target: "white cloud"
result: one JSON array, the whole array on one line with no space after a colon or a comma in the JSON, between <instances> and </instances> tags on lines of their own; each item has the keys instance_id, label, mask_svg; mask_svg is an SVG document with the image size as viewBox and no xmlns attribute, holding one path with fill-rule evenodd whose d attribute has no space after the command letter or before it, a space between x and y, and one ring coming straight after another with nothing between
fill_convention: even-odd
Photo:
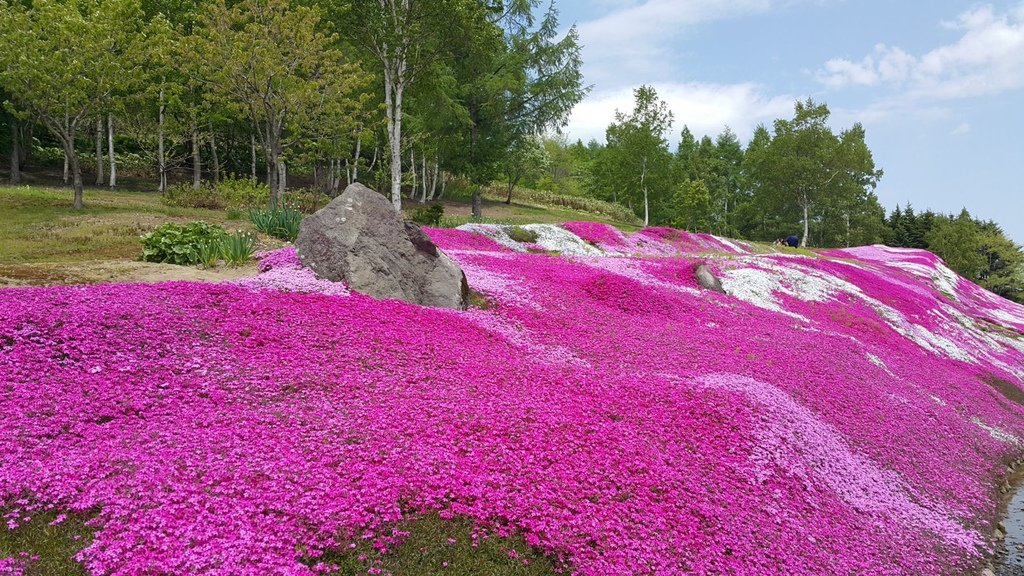
<instances>
[{"instance_id":1,"label":"white cloud","mask_svg":"<svg viewBox=\"0 0 1024 576\"><path fill-rule=\"evenodd\" d=\"M704 134L715 136L727 125L744 141L749 139L758 123L769 123L776 118L790 116L796 96L769 96L760 85L749 83L738 84L674 83L652 83L660 98L667 103L675 118L670 140L675 143L684 123L699 138ZM606 129L614 119L615 110L630 112L635 104L631 87L593 93L574 109L567 131L571 137L588 141L592 137L603 143Z\"/></svg>"},{"instance_id":2,"label":"white cloud","mask_svg":"<svg viewBox=\"0 0 1024 576\"><path fill-rule=\"evenodd\" d=\"M950 135L955 136L964 135L970 132L971 128L971 124L964 122L960 124L950 132Z\"/></svg>"},{"instance_id":3,"label":"white cloud","mask_svg":"<svg viewBox=\"0 0 1024 576\"><path fill-rule=\"evenodd\" d=\"M602 88L606 88L670 77L673 54L670 44L683 27L765 11L771 7L773 0L647 0L642 2L615 2L617 9L600 18L580 23L578 28L584 49L584 58L587 80Z\"/></svg>"},{"instance_id":4,"label":"white cloud","mask_svg":"<svg viewBox=\"0 0 1024 576\"><path fill-rule=\"evenodd\" d=\"M902 90L904 97L915 100L949 100L997 93L1024 87L1024 3L1002 14L998 14L989 6L976 8L961 14L955 21L942 24L947 28L962 31L962 36L954 43L936 48L919 56L912 55L899 48L878 44L872 53L857 61L841 58L828 61L818 75L819 81L831 88L890 85Z\"/></svg>"}]
</instances>

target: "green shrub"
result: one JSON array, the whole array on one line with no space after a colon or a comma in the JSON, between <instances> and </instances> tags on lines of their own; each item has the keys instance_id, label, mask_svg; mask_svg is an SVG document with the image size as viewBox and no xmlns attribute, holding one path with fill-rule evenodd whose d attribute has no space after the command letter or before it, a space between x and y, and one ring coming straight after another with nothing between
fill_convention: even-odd
<instances>
[{"instance_id":1,"label":"green shrub","mask_svg":"<svg viewBox=\"0 0 1024 576\"><path fill-rule=\"evenodd\" d=\"M269 197L269 187L249 178L239 178L231 176L222 180L217 184L204 181L198 189L193 187L191 183L180 183L169 187L163 194L161 200L168 205L192 208L225 209L242 210L265 204Z\"/></svg>"},{"instance_id":2,"label":"green shrub","mask_svg":"<svg viewBox=\"0 0 1024 576\"><path fill-rule=\"evenodd\" d=\"M319 190L306 188L301 188L288 191L286 195L286 205L296 209L305 214L310 214L322 208L332 199L323 192Z\"/></svg>"},{"instance_id":3,"label":"green shrub","mask_svg":"<svg viewBox=\"0 0 1024 576\"><path fill-rule=\"evenodd\" d=\"M233 266L238 266L247 263L251 258L256 248L256 238L253 234L242 231L238 231L235 233L224 237L221 242L221 254L228 265Z\"/></svg>"},{"instance_id":4,"label":"green shrub","mask_svg":"<svg viewBox=\"0 0 1024 576\"><path fill-rule=\"evenodd\" d=\"M424 225L437 227L440 226L444 213L444 207L440 203L427 206L418 206L411 214L410 219L414 222Z\"/></svg>"},{"instance_id":5,"label":"green shrub","mask_svg":"<svg viewBox=\"0 0 1024 576\"><path fill-rule=\"evenodd\" d=\"M205 184L196 189L189 183L180 183L168 187L161 196L161 200L165 205L193 208L201 208L219 210L226 208L227 204L222 197L218 195L213 187Z\"/></svg>"},{"instance_id":6,"label":"green shrub","mask_svg":"<svg viewBox=\"0 0 1024 576\"><path fill-rule=\"evenodd\" d=\"M201 262L200 250L210 250L202 247L212 242L219 243L226 233L221 226L207 223L202 221L198 221L185 225L170 223L162 225L150 233L143 236L141 240L143 249L142 260L150 262L169 263L183 265L193 265Z\"/></svg>"},{"instance_id":7,"label":"green shrub","mask_svg":"<svg viewBox=\"0 0 1024 576\"><path fill-rule=\"evenodd\" d=\"M521 243L534 243L538 240L538 236L537 232L518 226L512 226L507 232L510 238L515 241Z\"/></svg>"},{"instance_id":8,"label":"green shrub","mask_svg":"<svg viewBox=\"0 0 1024 576\"><path fill-rule=\"evenodd\" d=\"M222 238L215 238L197 244L197 255L198 263L207 268L212 268L221 260L223 249Z\"/></svg>"},{"instance_id":9,"label":"green shrub","mask_svg":"<svg viewBox=\"0 0 1024 576\"><path fill-rule=\"evenodd\" d=\"M518 201L556 208L561 207L602 216L618 222L636 225L640 224L640 220L630 209L623 205L584 196L575 196L555 193L543 190L537 190L526 188L517 188L514 198ZM488 197L495 200L504 200L506 192L502 187L491 186L485 189L484 193Z\"/></svg>"},{"instance_id":10,"label":"green shrub","mask_svg":"<svg viewBox=\"0 0 1024 576\"><path fill-rule=\"evenodd\" d=\"M279 208L275 207L270 209L258 208L250 209L249 216L251 221L257 229L273 237L291 242L296 239L303 214L296 209L287 207Z\"/></svg>"},{"instance_id":11,"label":"green shrub","mask_svg":"<svg viewBox=\"0 0 1024 576\"><path fill-rule=\"evenodd\" d=\"M218 197L222 198L227 208L242 210L267 204L270 194L269 187L251 178L239 178L233 174L221 180L214 188L215 193Z\"/></svg>"},{"instance_id":12,"label":"green shrub","mask_svg":"<svg viewBox=\"0 0 1024 576\"><path fill-rule=\"evenodd\" d=\"M236 208L228 208L226 211L226 219L230 221L235 221L243 219L243 212Z\"/></svg>"}]
</instances>

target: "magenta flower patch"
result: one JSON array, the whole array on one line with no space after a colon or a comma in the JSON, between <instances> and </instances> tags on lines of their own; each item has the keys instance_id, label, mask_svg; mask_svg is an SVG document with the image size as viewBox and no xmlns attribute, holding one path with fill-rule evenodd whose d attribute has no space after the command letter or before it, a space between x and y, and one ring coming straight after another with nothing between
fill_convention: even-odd
<instances>
[{"instance_id":1,"label":"magenta flower patch","mask_svg":"<svg viewBox=\"0 0 1024 576\"><path fill-rule=\"evenodd\" d=\"M421 512L474 519L482 534L521 534L532 547L564 560L578 574L966 574L983 564L1005 466L1024 452L1024 310L948 273L931 254L874 247L829 252L823 257L753 254L745 244L661 228L625 235L605 225L578 222L559 227L532 226L545 253L528 252L497 228L425 231L465 270L470 285L490 306L461 313L373 299L307 273L289 249L261 255L262 275L231 285L180 283L0 289L0 505L6 530L42 507L65 513L95 510L95 539L79 556L91 574L329 574L322 552L365 542L384 550L404 538L395 524ZM728 295L700 290L692 268L701 261L723 279ZM22 569L32 558L0 558L0 571Z\"/></svg>"}]
</instances>

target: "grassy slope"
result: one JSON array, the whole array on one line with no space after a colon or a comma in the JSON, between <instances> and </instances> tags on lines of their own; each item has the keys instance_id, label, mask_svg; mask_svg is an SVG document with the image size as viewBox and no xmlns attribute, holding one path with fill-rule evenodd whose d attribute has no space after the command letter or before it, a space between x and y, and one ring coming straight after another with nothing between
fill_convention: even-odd
<instances>
[{"instance_id":1,"label":"grassy slope","mask_svg":"<svg viewBox=\"0 0 1024 576\"><path fill-rule=\"evenodd\" d=\"M137 259L140 253L139 236L166 222L183 222L198 220L220 223L230 228L253 229L247 221L228 222L226 212L200 209L184 209L162 205L157 194L142 192L98 190L87 190L85 194L85 209L77 212L71 208L71 192L65 189L0 186L0 211L4 216L0 234L0 264L16 264L111 259Z\"/></svg>"},{"instance_id":2,"label":"grassy slope","mask_svg":"<svg viewBox=\"0 0 1024 576\"><path fill-rule=\"evenodd\" d=\"M184 222L202 220L221 224L230 229L253 229L247 219L229 221L225 211L181 208L163 205L158 195L152 192L87 190L85 194L85 209L77 212L71 208L71 193L68 189L0 186L0 212L3 216L3 225L0 229L0 266L40 263L75 262L90 260L136 260L140 253L139 236L166 222ZM608 218L564 208L551 208L537 205L514 203L510 205L486 199L484 206L485 221L515 224L551 223L575 220L591 220L614 224L625 229L635 229L629 223L611 222ZM456 225L470 221L471 208L467 202L448 199L445 203L445 225ZM406 200L406 214L420 205Z\"/></svg>"}]
</instances>

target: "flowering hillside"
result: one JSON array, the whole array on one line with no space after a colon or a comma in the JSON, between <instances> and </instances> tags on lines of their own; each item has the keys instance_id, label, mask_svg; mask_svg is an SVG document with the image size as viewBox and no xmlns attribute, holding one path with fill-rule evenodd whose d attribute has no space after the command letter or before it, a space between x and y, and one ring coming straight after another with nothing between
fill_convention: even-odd
<instances>
[{"instance_id":1,"label":"flowering hillside","mask_svg":"<svg viewBox=\"0 0 1024 576\"><path fill-rule=\"evenodd\" d=\"M95 538L79 556L91 574L309 574L332 571L331 563L309 561L366 540L383 549L401 539L395 522L425 512L472 519L491 534L515 533L577 574L958 574L977 570L984 563L1006 465L1024 452L1024 310L959 278L930 253L877 246L825 252L817 257L788 253L755 254L747 243L653 228L629 236L595 223L568 223L561 227L534 225L537 242L519 245L500 227L479 225L427 232L462 268L487 305L460 312L371 299L303 272L289 249L263 256L263 275L231 285L183 283L0 289L0 506L12 531L44 508L60 513L94 512ZM722 279L727 295L700 290L692 274L703 261ZM0 570L19 571L32 561L18 556L0 561Z\"/></svg>"}]
</instances>

